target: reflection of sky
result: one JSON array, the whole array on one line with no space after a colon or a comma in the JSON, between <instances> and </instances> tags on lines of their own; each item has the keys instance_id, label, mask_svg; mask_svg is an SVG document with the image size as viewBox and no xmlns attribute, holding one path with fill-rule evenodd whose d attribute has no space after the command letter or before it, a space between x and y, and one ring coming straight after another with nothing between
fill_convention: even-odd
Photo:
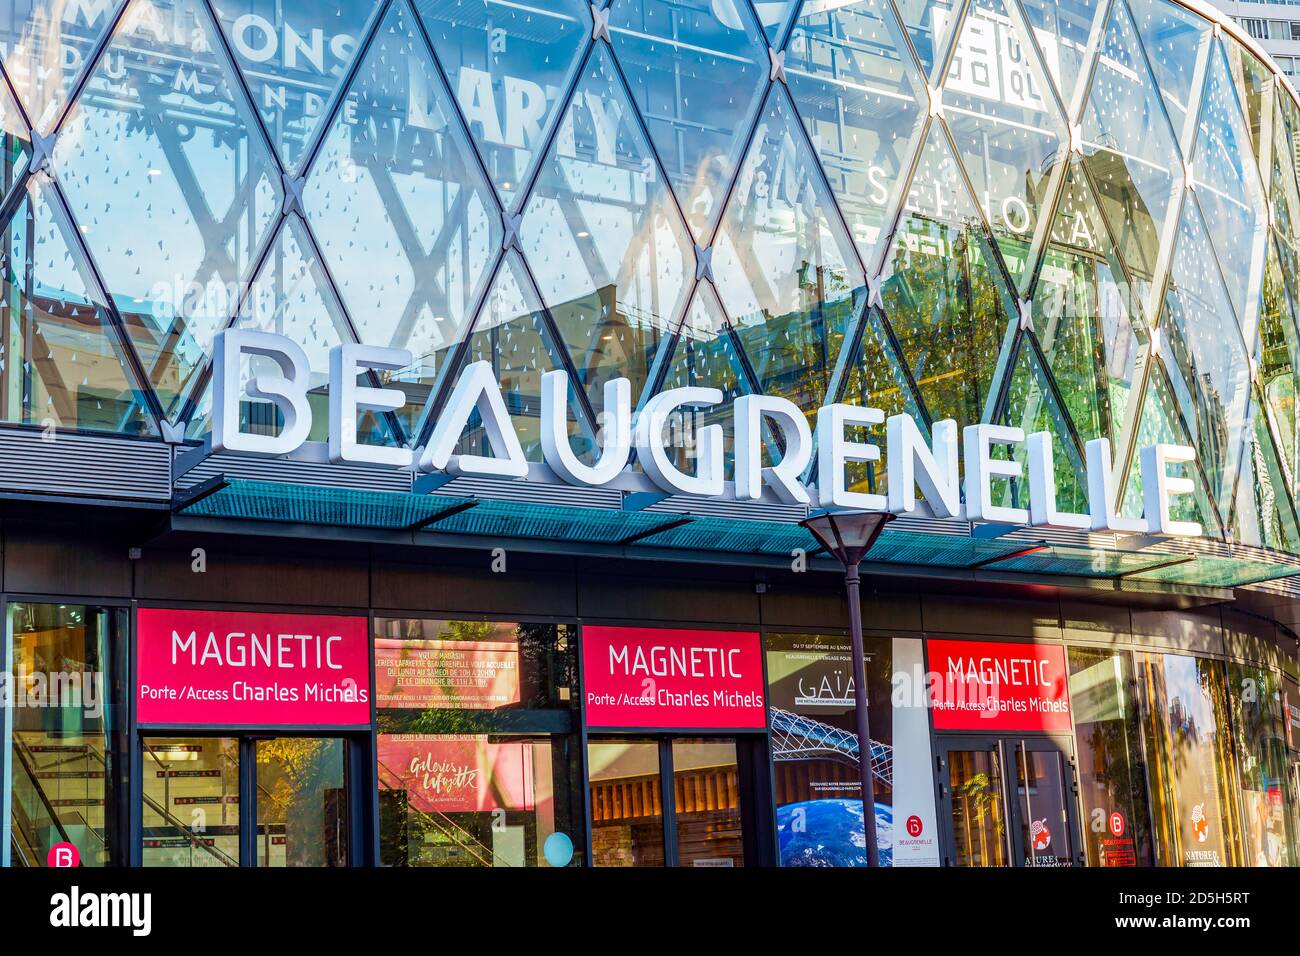
<instances>
[{"instance_id":1,"label":"reflection of sky","mask_svg":"<svg viewBox=\"0 0 1300 956\"><path fill-rule=\"evenodd\" d=\"M1214 733L1215 721L1212 701L1201 684L1196 658L1176 655L1165 655L1163 659L1165 676L1166 696L1169 703L1169 716L1172 724L1180 702L1185 729L1210 735Z\"/></svg>"}]
</instances>

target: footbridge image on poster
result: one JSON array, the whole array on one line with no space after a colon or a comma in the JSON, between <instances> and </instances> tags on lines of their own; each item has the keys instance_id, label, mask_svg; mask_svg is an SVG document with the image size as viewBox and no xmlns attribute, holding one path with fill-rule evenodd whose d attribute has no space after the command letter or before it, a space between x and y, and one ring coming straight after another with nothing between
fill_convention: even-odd
<instances>
[{"instance_id":1,"label":"footbridge image on poster","mask_svg":"<svg viewBox=\"0 0 1300 956\"><path fill-rule=\"evenodd\" d=\"M781 866L861 867L867 865L860 778L860 750L855 731L854 691L849 642L844 635L768 633L765 640L769 707ZM879 865L885 866L938 866L939 860L925 700L890 692L897 674L909 678L920 672L922 655L919 639L865 639Z\"/></svg>"}]
</instances>

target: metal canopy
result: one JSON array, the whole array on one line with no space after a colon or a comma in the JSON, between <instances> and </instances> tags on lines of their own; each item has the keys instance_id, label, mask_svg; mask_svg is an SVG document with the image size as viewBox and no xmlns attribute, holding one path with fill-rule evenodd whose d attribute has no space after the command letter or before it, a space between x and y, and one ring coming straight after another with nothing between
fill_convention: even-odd
<instances>
[{"instance_id":1,"label":"metal canopy","mask_svg":"<svg viewBox=\"0 0 1300 956\"><path fill-rule=\"evenodd\" d=\"M664 558L704 554L791 557L797 549L814 556L820 550L813 536L799 524L671 513L629 511L442 495L424 495L215 477L178 495L172 511L188 517L392 531L401 531L630 547L642 553L661 552ZM1028 575L1142 582L1191 587L1235 587L1300 574L1300 566L1189 553L1095 549L1005 538L986 539L886 529L864 560L873 563L968 571L979 569Z\"/></svg>"}]
</instances>

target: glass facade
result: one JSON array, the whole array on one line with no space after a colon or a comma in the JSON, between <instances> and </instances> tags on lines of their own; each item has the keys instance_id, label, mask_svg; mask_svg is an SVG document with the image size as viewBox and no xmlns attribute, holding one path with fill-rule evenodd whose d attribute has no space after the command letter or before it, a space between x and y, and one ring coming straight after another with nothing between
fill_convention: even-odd
<instances>
[{"instance_id":1,"label":"glass facade","mask_svg":"<svg viewBox=\"0 0 1300 956\"><path fill-rule=\"evenodd\" d=\"M1295 144L1300 122L1294 91L1233 36L1171 0L1047 3L1040 0L823 4L642 0L535 4L369 0L324 6L299 0L131 0L63 5L37 0L0 14L0 218L6 267L0 281L0 422L162 439L164 430L199 440L209 428L213 336L225 326L276 329L301 342L322 385L330 346L355 340L410 349L411 366L382 373L406 391L406 407L362 422L363 441L420 444L459 370L474 360L493 364L528 456L538 459L539 376L556 368L570 373L570 436L581 454L593 454L607 380L629 377L635 403L684 384L784 396L809 413L837 399L936 420L1004 423L1053 434L1059 506L1078 511L1085 498L1083 444L1101 436L1113 441L1118 504L1131 515L1143 507L1136 447L1157 440L1195 446L1198 495L1182 507L1212 537L1298 552L1295 380L1300 324L1300 197ZM672 423L685 458L712 413L693 410ZM245 404L247 428L278 428L270 407ZM885 476L872 464L853 474L854 485L880 490ZM485 439L473 421L460 450L479 449Z\"/></svg>"}]
</instances>

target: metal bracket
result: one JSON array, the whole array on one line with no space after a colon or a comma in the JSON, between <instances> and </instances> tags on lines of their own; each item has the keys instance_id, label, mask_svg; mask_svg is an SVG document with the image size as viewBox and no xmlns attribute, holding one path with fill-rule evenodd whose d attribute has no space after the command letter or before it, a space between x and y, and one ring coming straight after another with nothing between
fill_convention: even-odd
<instances>
[{"instance_id":1,"label":"metal bracket","mask_svg":"<svg viewBox=\"0 0 1300 956\"><path fill-rule=\"evenodd\" d=\"M173 463L172 479L173 483L178 479L183 477L205 460L212 455L211 433L204 437L202 444L196 447L189 449L176 457Z\"/></svg>"},{"instance_id":2,"label":"metal bracket","mask_svg":"<svg viewBox=\"0 0 1300 956\"><path fill-rule=\"evenodd\" d=\"M220 491L229 486L229 482L224 475L216 475L186 489L173 490L171 508L173 513L181 512L195 503Z\"/></svg>"}]
</instances>

